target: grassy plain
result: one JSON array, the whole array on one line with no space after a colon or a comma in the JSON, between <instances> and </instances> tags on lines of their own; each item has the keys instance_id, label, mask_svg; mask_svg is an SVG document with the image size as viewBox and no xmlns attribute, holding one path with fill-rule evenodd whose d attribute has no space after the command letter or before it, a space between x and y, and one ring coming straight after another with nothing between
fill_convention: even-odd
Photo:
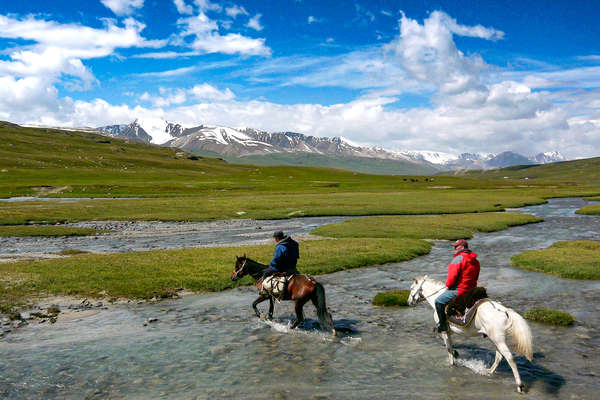
<instances>
[{"instance_id":1,"label":"grassy plain","mask_svg":"<svg viewBox=\"0 0 600 400\"><path fill-rule=\"evenodd\" d=\"M105 254L88 254L49 260L0 264L0 302L5 309L41 295L55 294L93 297L98 296L142 298L160 297L179 288L200 292L218 291L237 286L240 282L232 282L230 278L234 263L234 256L244 254L258 261L268 262L272 256L273 245L253 246L208 248ZM299 270L304 273L318 274L371 265L408 260L429 253L432 244L418 240L407 240L400 243L390 239L350 239L341 241L329 239L302 242ZM249 284L252 280L244 278L241 284Z\"/></svg>"},{"instance_id":2,"label":"grassy plain","mask_svg":"<svg viewBox=\"0 0 600 400\"><path fill-rule=\"evenodd\" d=\"M592 205L586 206L576 211L577 214L588 215L600 215L600 204L596 204Z\"/></svg>"},{"instance_id":3,"label":"grassy plain","mask_svg":"<svg viewBox=\"0 0 600 400\"><path fill-rule=\"evenodd\" d=\"M431 216L393 216L369 217L354 219L335 224L326 225L314 229L311 233L318 235L340 238L364 237L381 238L402 238L447 240L461 238L471 238L475 232L491 232L505 229L509 227L531 223L541 222L541 219L528 214L510 213L482 213L480 214L466 214Z\"/></svg>"},{"instance_id":4,"label":"grassy plain","mask_svg":"<svg viewBox=\"0 0 600 400\"><path fill-rule=\"evenodd\" d=\"M526 312L524 316L527 319L537 322L560 326L568 326L573 324L574 320L573 316L568 313L556 310L546 309L534 309Z\"/></svg>"},{"instance_id":5,"label":"grassy plain","mask_svg":"<svg viewBox=\"0 0 600 400\"><path fill-rule=\"evenodd\" d=\"M310 167L261 166L230 164L218 159L197 157L175 149L123 141L83 132L71 132L49 129L24 128L0 122L0 197L23 196L68 197L145 197L141 199L130 199L82 202L56 202L0 203L0 225L22 224L31 222L48 223L96 219L143 220L206 220L240 218L285 218L298 216L449 213L500 211L505 208L541 203L548 197L600 195L600 187L593 186L497 179L478 176L471 178L448 176L406 176L368 175L333 169ZM585 183L595 183L594 179L588 179Z\"/></svg>"},{"instance_id":6,"label":"grassy plain","mask_svg":"<svg viewBox=\"0 0 600 400\"><path fill-rule=\"evenodd\" d=\"M562 241L555 243L547 249L527 251L512 257L510 261L513 266L539 272L547 273L564 278L596 280L600 279L600 242L596 241Z\"/></svg>"},{"instance_id":7,"label":"grassy plain","mask_svg":"<svg viewBox=\"0 0 600 400\"><path fill-rule=\"evenodd\" d=\"M410 290L390 290L392 291L382 292L377 294L374 298L372 302L373 305L380 306L392 307L397 306L408 306L408 297L410 294Z\"/></svg>"},{"instance_id":8,"label":"grassy plain","mask_svg":"<svg viewBox=\"0 0 600 400\"><path fill-rule=\"evenodd\" d=\"M600 157L586 159L539 165L527 165L513 166L497 169L490 170L468 171L457 173L459 175L467 177L510 181L519 180L527 184L537 184L545 182L552 182L562 184L598 184L600 180Z\"/></svg>"},{"instance_id":9,"label":"grassy plain","mask_svg":"<svg viewBox=\"0 0 600 400\"><path fill-rule=\"evenodd\" d=\"M13 226L0 226L0 237L12 237L39 236L49 237L68 236L86 236L110 232L106 230L99 230L91 228L85 228L49 225L17 225Z\"/></svg>"}]
</instances>

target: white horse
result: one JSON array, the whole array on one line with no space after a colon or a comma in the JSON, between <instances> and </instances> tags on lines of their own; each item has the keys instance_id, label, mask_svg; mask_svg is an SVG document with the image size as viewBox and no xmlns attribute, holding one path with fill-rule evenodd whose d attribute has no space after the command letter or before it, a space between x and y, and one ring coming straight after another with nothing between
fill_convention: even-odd
<instances>
[{"instance_id":1,"label":"white horse","mask_svg":"<svg viewBox=\"0 0 600 400\"><path fill-rule=\"evenodd\" d=\"M504 356L512 370L517 386L517 391L522 394L523 386L517 367L510 350L505 342L507 334L512 336L517 352L523 355L530 361L532 360L532 337L530 329L523 317L513 310L505 307L494 301L487 301L480 305L470 325L464 328L450 324L450 331L441 333L448 352L450 365L454 365L455 354L452 343L450 332L468 336L477 336L485 333L496 347L495 359L491 367L487 370L489 374L493 374ZM446 288L444 283L424 276L414 279L408 300L408 304L412 306L427 300L434 311L434 320L439 323L438 317L435 311L435 300Z\"/></svg>"}]
</instances>

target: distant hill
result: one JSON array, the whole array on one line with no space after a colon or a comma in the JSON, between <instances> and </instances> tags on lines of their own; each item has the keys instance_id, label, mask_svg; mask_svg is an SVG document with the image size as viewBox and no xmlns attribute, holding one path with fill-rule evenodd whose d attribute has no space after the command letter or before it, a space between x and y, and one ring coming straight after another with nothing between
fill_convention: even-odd
<instances>
[{"instance_id":1,"label":"distant hill","mask_svg":"<svg viewBox=\"0 0 600 400\"><path fill-rule=\"evenodd\" d=\"M490 170L468 171L460 171L451 173L456 176L462 176L474 178L497 179L518 179L528 181L542 181L566 183L591 184L600 185L600 157L586 159L558 162L541 165L519 165Z\"/></svg>"},{"instance_id":2,"label":"distant hill","mask_svg":"<svg viewBox=\"0 0 600 400\"><path fill-rule=\"evenodd\" d=\"M407 161L343 155L337 156L311 153L297 152L291 153L278 153L266 155L253 155L226 160L233 162L260 165L312 166L317 166L349 170L371 174L400 175L429 175L439 172L439 170L427 164L419 164Z\"/></svg>"}]
</instances>

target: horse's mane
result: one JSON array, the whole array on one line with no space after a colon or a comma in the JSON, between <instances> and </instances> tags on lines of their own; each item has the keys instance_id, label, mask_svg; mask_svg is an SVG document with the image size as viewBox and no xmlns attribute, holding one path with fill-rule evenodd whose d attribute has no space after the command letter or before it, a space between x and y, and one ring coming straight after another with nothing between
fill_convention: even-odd
<instances>
[{"instance_id":1,"label":"horse's mane","mask_svg":"<svg viewBox=\"0 0 600 400\"><path fill-rule=\"evenodd\" d=\"M418 280L417 281L421 280L425 280L439 287L445 286L445 283L441 281L431 278L427 276L420 276L414 279Z\"/></svg>"}]
</instances>

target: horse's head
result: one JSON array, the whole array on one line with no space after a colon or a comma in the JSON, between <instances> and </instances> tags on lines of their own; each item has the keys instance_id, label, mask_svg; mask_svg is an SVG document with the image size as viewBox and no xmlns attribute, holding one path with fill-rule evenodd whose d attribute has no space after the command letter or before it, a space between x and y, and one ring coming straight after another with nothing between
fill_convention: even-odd
<instances>
[{"instance_id":1,"label":"horse's head","mask_svg":"<svg viewBox=\"0 0 600 400\"><path fill-rule=\"evenodd\" d=\"M231 280L235 281L239 279L245 275L248 271L247 264L247 260L248 260L245 254L241 257L235 256L236 260L233 272L232 271Z\"/></svg>"},{"instance_id":2,"label":"horse's head","mask_svg":"<svg viewBox=\"0 0 600 400\"><path fill-rule=\"evenodd\" d=\"M408 297L408 302L407 300L409 306L413 306L419 303L424 300L425 300L425 296L423 294L423 285L427 279L427 275L422 277L415 278L413 283L411 287L410 293Z\"/></svg>"}]
</instances>

